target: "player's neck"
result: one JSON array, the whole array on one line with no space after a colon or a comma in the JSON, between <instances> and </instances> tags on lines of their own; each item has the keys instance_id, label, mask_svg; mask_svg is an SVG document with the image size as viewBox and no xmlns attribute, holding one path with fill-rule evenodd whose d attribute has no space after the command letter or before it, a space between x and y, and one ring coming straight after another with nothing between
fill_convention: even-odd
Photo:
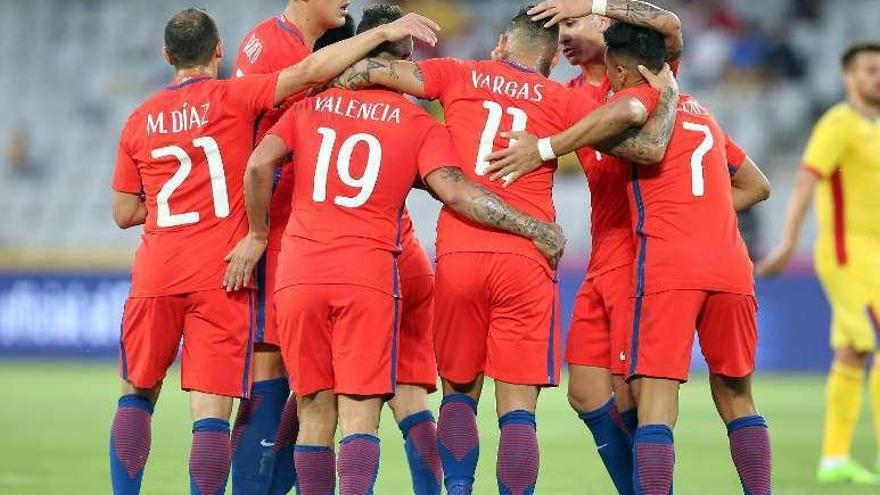
<instances>
[{"instance_id":1,"label":"player's neck","mask_svg":"<svg viewBox=\"0 0 880 495\"><path fill-rule=\"evenodd\" d=\"M326 29L318 23L307 7L308 3L304 2L289 2L283 13L286 20L294 25L302 34L306 43L310 48L314 47L315 42L326 32Z\"/></svg>"},{"instance_id":2,"label":"player's neck","mask_svg":"<svg viewBox=\"0 0 880 495\"><path fill-rule=\"evenodd\" d=\"M862 115L871 120L876 120L880 119L880 105L874 104L861 97L857 94L851 94L848 99L849 105Z\"/></svg>"},{"instance_id":3,"label":"player's neck","mask_svg":"<svg viewBox=\"0 0 880 495\"><path fill-rule=\"evenodd\" d=\"M593 86L597 86L601 84L606 74L605 64L589 63L581 66L581 69L587 83Z\"/></svg>"},{"instance_id":4,"label":"player's neck","mask_svg":"<svg viewBox=\"0 0 880 495\"><path fill-rule=\"evenodd\" d=\"M206 66L198 66L196 67L181 69L176 69L174 77L173 84L179 84L188 80L203 78L215 78L218 76L217 71L214 67Z\"/></svg>"}]
</instances>

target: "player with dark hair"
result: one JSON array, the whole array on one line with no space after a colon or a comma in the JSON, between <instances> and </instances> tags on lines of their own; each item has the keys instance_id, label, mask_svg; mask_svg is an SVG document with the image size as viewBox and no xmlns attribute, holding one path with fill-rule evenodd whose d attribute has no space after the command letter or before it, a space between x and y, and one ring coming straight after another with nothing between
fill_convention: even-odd
<instances>
[{"instance_id":1,"label":"player with dark hair","mask_svg":"<svg viewBox=\"0 0 880 495\"><path fill-rule=\"evenodd\" d=\"M751 392L751 376L754 370L757 329L752 266L738 229L735 211L747 208L769 196L769 185L757 169L730 140L699 101L683 94L678 104L667 155L657 164L631 166L630 212L636 236L635 305L633 313L628 375L638 388L638 427L633 436L633 494L666 495L671 491L674 456L672 428L678 415L677 397L680 383L687 379L695 327L709 367L712 392L719 414L727 426L733 459L741 479L744 493L765 495L771 492L770 442L766 422L757 414ZM618 22L605 32L607 72L614 90L619 91L638 78L635 61L649 53L658 58L662 48L662 37L645 35L644 29ZM564 145L565 135L551 138L552 149L564 154L577 148Z\"/></svg>"},{"instance_id":2,"label":"player with dark hair","mask_svg":"<svg viewBox=\"0 0 880 495\"><path fill-rule=\"evenodd\" d=\"M828 378L822 455L817 475L820 482L851 482L859 484L880 484L880 455L873 472L856 463L851 457L852 442L862 408L863 390L869 360L874 356L869 382L871 405L878 445L880 445L880 363L876 357L880 320L880 218L880 154L880 131L876 125L880 114L880 41L867 41L854 44L847 48L841 59L847 99L828 110L816 125L804 154L802 166L797 174L780 242L758 266L759 276L776 276L783 272L796 252L802 225L815 195L818 234L815 244L815 268L832 309L830 338L835 357Z\"/></svg>"},{"instance_id":3,"label":"player with dark hair","mask_svg":"<svg viewBox=\"0 0 880 495\"><path fill-rule=\"evenodd\" d=\"M292 178L289 166L278 171L270 211L270 233L266 255L257 268L257 300L254 366L254 383L251 398L240 402L234 430L233 491L247 495L253 493L288 493L294 485L293 450L297 429L296 400L290 393L287 377L278 351L273 288L283 231L290 213ZM284 11L261 22L244 37L238 55L235 72L237 76L271 73L301 61L310 54L318 38L335 28L344 29L347 21L349 0L289 0ZM254 147L291 104L306 95L300 94L288 99L280 108L257 115L248 135Z\"/></svg>"},{"instance_id":4,"label":"player with dark hair","mask_svg":"<svg viewBox=\"0 0 880 495\"><path fill-rule=\"evenodd\" d=\"M501 492L520 494L534 489L538 471L538 450L534 413L540 388L557 385L559 368L559 328L554 267L546 263L533 248L512 237L475 226L443 210L438 227L435 344L445 394L438 426L446 487L450 494L471 493L479 449L476 408L485 374L494 379L501 438L498 456L498 481ZM518 206L546 220L553 220L552 182L557 160L550 156L543 167L509 189L490 182L486 176L487 158L493 150L510 145L504 129L542 133L559 132L592 112L585 122L592 142L604 141L646 122L657 104L657 110L648 122L656 137L663 114L671 114L675 91L658 105L657 92L623 93L605 107L547 79L556 57L557 33L532 22L524 9L519 11L501 37L490 61L439 59L417 63L371 59L360 62L335 81L352 89L378 84L419 97L441 100L461 162L474 164L463 169L466 175ZM672 84L671 75L660 79L664 85Z\"/></svg>"},{"instance_id":5,"label":"player with dark hair","mask_svg":"<svg viewBox=\"0 0 880 495\"><path fill-rule=\"evenodd\" d=\"M272 109L287 97L324 83L380 43L430 31L434 23L412 16L317 53L277 73L225 81L216 79L224 48L213 19L201 9L187 9L173 16L165 28L165 57L175 70L174 81L134 111L123 127L113 182L113 218L122 229L144 224L144 235L133 266L131 291L124 309L120 346L122 389L110 436L110 462L113 491L117 494L139 494L151 438L151 415L168 368L174 361L183 338L181 388L190 392L193 422L193 440L190 458L190 489L193 494L222 494L230 468L229 418L233 397L247 397L250 393L253 334L253 293L249 275L235 288L224 282L225 255L248 229L243 200L243 173L250 146L249 127L258 113Z\"/></svg>"},{"instance_id":6,"label":"player with dark hair","mask_svg":"<svg viewBox=\"0 0 880 495\"><path fill-rule=\"evenodd\" d=\"M349 39L355 35L357 26L351 14L345 14L345 23L341 26L328 30L319 38L315 41L314 50L318 50L335 43Z\"/></svg>"},{"instance_id":7,"label":"player with dark hair","mask_svg":"<svg viewBox=\"0 0 880 495\"><path fill-rule=\"evenodd\" d=\"M294 152L294 202L290 223L285 232L276 295L282 348L300 404L301 425L296 450L299 489L305 495L333 493L334 465L332 438L338 424L342 434L338 465L341 495L372 493L379 465L378 419L383 402L393 394L398 383L396 358L405 350L397 348L400 288L397 254L401 251L401 219L405 198L418 176L451 210L473 224L503 231L535 245L544 262L555 266L565 241L556 225L522 213L463 175L447 129L399 93L382 89L360 92L332 89L294 105L252 154L245 181L252 237L263 238L273 170L289 152ZM376 54L385 59L410 55L411 47L406 43L385 45L387 51ZM244 248L237 272L246 273L260 255Z\"/></svg>"}]
</instances>

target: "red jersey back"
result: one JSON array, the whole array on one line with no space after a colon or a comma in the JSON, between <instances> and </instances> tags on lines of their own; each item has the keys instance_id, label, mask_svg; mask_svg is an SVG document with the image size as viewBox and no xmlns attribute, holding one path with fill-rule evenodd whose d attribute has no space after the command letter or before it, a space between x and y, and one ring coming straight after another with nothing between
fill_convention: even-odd
<instances>
[{"instance_id":1,"label":"red jersey back","mask_svg":"<svg viewBox=\"0 0 880 495\"><path fill-rule=\"evenodd\" d=\"M273 107L277 75L262 75L227 81L206 78L190 79L159 92L134 111L123 128L112 186L117 191L135 194L144 193L148 213L140 246L133 265L131 297L148 297L179 294L221 288L225 264L223 258L246 233L248 228L243 198L243 177L251 146L249 130L254 118L261 112Z\"/></svg>"},{"instance_id":2,"label":"red jersey back","mask_svg":"<svg viewBox=\"0 0 880 495\"><path fill-rule=\"evenodd\" d=\"M627 193L631 176L629 162L612 155L603 154L591 148L581 148L576 154L588 180L591 197L591 233L592 245L587 277L592 278L607 272L634 263L635 252ZM646 84L627 89L615 94L604 91L603 98L608 98L609 103L624 97L635 97L644 104L649 114L655 110L659 98L655 90ZM585 90L592 97L596 94L591 90ZM590 89L596 86L588 85Z\"/></svg>"},{"instance_id":3,"label":"red jersey back","mask_svg":"<svg viewBox=\"0 0 880 495\"><path fill-rule=\"evenodd\" d=\"M275 291L297 284L348 284L366 286L392 294L398 293L395 259L401 248L401 221L405 199L418 176L424 177L442 167L457 166L457 159L447 130L422 109L399 94L385 90L349 91L334 89L296 103L270 132L284 140L289 151L294 153L294 189L292 213L282 242L282 251Z\"/></svg>"},{"instance_id":4,"label":"red jersey back","mask_svg":"<svg viewBox=\"0 0 880 495\"><path fill-rule=\"evenodd\" d=\"M528 68L506 61L463 61L452 59L436 59L420 62L424 74L426 97L440 100L445 110L446 124L450 131L465 175L524 212L545 221L555 221L555 211L552 199L553 177L558 164L554 161L521 178L509 188L502 188L499 182L489 182L485 174L486 167L485 156L498 149L509 145L508 141L499 137L500 132L509 130L524 131L540 136L549 136L564 130L598 107L599 103L559 84ZM490 252L519 254L531 258L549 269L546 260L528 239L482 227L456 216L444 207L438 223L437 256L457 252Z\"/></svg>"},{"instance_id":5,"label":"red jersey back","mask_svg":"<svg viewBox=\"0 0 880 495\"><path fill-rule=\"evenodd\" d=\"M245 36L239 50L235 71L236 78L251 74L268 74L277 72L298 63L310 55L312 51L300 30L283 15L279 14L265 19ZM270 226L269 249L280 249L281 239L290 211L293 178L291 167L283 167L279 172L270 207ZM267 111L257 117L251 130L254 148L291 105L306 96L305 92L288 98L281 107Z\"/></svg>"},{"instance_id":6,"label":"red jersey back","mask_svg":"<svg viewBox=\"0 0 880 495\"><path fill-rule=\"evenodd\" d=\"M742 161L742 157L728 157L728 138L705 107L689 95L682 95L678 103L675 128L664 160L656 165L632 167L633 179L630 193L632 220L636 232L637 254L637 295L654 293L676 289L691 289L746 294L753 294L752 265L744 242L738 230L737 217L732 205L731 176L731 159Z\"/></svg>"}]
</instances>

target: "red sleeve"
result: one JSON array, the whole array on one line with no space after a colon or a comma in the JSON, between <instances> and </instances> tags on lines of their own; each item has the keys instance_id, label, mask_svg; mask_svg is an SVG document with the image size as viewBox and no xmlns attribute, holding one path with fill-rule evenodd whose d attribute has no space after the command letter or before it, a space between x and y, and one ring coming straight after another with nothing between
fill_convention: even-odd
<instances>
[{"instance_id":1,"label":"red sleeve","mask_svg":"<svg viewBox=\"0 0 880 495\"><path fill-rule=\"evenodd\" d=\"M645 107L649 114L653 113L659 101L659 93L647 84L641 84L641 85L626 89L616 93L608 102L609 104L624 98L630 97L639 100Z\"/></svg>"},{"instance_id":2,"label":"red sleeve","mask_svg":"<svg viewBox=\"0 0 880 495\"><path fill-rule=\"evenodd\" d=\"M453 145L452 139L446 127L434 120L430 125L425 135L418 155L417 162L419 169L419 174L423 179L433 172L441 168L453 166L459 169L459 161Z\"/></svg>"},{"instance_id":3,"label":"red sleeve","mask_svg":"<svg viewBox=\"0 0 880 495\"><path fill-rule=\"evenodd\" d=\"M275 125L268 130L267 134L272 134L282 139L288 151L291 152L295 149L296 137L296 111L292 109L285 112Z\"/></svg>"},{"instance_id":4,"label":"red sleeve","mask_svg":"<svg viewBox=\"0 0 880 495\"><path fill-rule=\"evenodd\" d=\"M730 136L725 133L726 149L729 171L733 176L745 160L747 155L741 148Z\"/></svg>"},{"instance_id":5,"label":"red sleeve","mask_svg":"<svg viewBox=\"0 0 880 495\"><path fill-rule=\"evenodd\" d=\"M143 188L140 173L131 151L128 138L129 132L129 126L127 123L123 129L118 150L116 164L112 181L112 189L119 192L134 194L142 194Z\"/></svg>"},{"instance_id":6,"label":"red sleeve","mask_svg":"<svg viewBox=\"0 0 880 495\"><path fill-rule=\"evenodd\" d=\"M419 62L418 65L423 73L426 99L442 99L449 83L456 80L456 74L460 71L462 64L459 60L450 58L438 58L434 59L430 59Z\"/></svg>"},{"instance_id":7,"label":"red sleeve","mask_svg":"<svg viewBox=\"0 0 880 495\"><path fill-rule=\"evenodd\" d=\"M248 115L254 118L261 113L275 108L275 97L279 72L269 74L263 74L228 80L228 89L227 94L233 104L240 108Z\"/></svg>"},{"instance_id":8,"label":"red sleeve","mask_svg":"<svg viewBox=\"0 0 880 495\"><path fill-rule=\"evenodd\" d=\"M572 126L597 109L602 104L597 100L588 92L578 89L568 89L565 94L565 98L563 98L562 103L565 107L565 114L568 127Z\"/></svg>"}]
</instances>

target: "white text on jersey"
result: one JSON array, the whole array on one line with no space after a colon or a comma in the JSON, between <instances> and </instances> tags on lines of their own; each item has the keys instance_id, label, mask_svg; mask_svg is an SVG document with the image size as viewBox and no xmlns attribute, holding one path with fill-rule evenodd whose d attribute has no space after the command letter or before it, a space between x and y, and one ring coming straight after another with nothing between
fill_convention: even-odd
<instances>
[{"instance_id":1,"label":"white text on jersey","mask_svg":"<svg viewBox=\"0 0 880 495\"><path fill-rule=\"evenodd\" d=\"M315 111L320 112L332 113L340 116L355 119L401 124L401 110L399 107L391 106L385 103L376 103L364 102L339 96L315 97Z\"/></svg>"},{"instance_id":2,"label":"white text on jersey","mask_svg":"<svg viewBox=\"0 0 880 495\"><path fill-rule=\"evenodd\" d=\"M147 135L165 135L171 133L177 133L186 132L192 129L201 128L208 124L208 112L210 107L210 103L206 103L196 106L191 106L185 102L181 109L155 114L148 114L147 119ZM165 126L170 122L170 129ZM166 119L166 113L171 116Z\"/></svg>"},{"instance_id":3,"label":"white text on jersey","mask_svg":"<svg viewBox=\"0 0 880 495\"><path fill-rule=\"evenodd\" d=\"M543 101L543 84L522 83L508 80L500 75L493 75L483 74L476 71L472 71L472 80L473 84L476 89L485 89L500 95L506 96L513 99L526 100L538 103Z\"/></svg>"}]
</instances>

